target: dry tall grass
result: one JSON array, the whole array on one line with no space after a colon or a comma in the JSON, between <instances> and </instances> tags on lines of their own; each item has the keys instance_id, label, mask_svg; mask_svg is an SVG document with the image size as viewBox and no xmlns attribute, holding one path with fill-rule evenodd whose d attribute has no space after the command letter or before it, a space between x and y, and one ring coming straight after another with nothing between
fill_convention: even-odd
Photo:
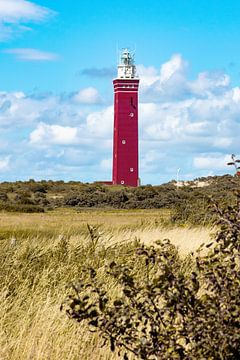
<instances>
[{"instance_id":1,"label":"dry tall grass","mask_svg":"<svg viewBox=\"0 0 240 360\"><path fill-rule=\"evenodd\" d=\"M32 215L20 214L0 214L0 263L1 269L0 278L1 286L0 301L1 305L0 312L1 323L0 328L0 360L7 360L69 360L80 359L84 360L117 359L106 347L102 348L98 335L90 335L87 329L74 323L68 319L65 314L60 312L60 305L65 297L66 291L65 286L78 278L79 271L85 262L98 262L98 266L102 267L108 261L110 256L127 256L125 254L111 252L105 256L104 251L94 252L87 246L87 223L99 225L100 241L108 247L121 242L128 243L137 238L147 243L152 243L158 239L168 238L180 248L180 252L184 255L189 251L193 251L203 242L209 241L209 229L200 228L196 229L185 228L165 229L161 227L160 216L167 215L157 211L116 212L112 211L106 212L99 211L78 213L69 211L63 212L58 211L53 213Z\"/></svg>"}]
</instances>

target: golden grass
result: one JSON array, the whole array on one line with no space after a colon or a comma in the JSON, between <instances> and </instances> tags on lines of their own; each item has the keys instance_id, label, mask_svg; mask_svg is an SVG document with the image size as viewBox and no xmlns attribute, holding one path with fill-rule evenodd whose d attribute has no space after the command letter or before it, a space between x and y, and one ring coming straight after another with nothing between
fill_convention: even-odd
<instances>
[{"instance_id":1,"label":"golden grass","mask_svg":"<svg viewBox=\"0 0 240 360\"><path fill-rule=\"evenodd\" d=\"M203 228L163 228L161 219L166 218L169 214L160 210L114 211L85 211L60 210L49 213L43 214L0 214L0 249L1 271L0 316L1 320L0 329L0 360L114 360L118 359L117 355L112 355L107 347L101 348L101 342L98 336L89 334L86 327L75 323L67 318L65 313L60 311L60 306L66 295L65 285L77 278L80 264L76 259L81 259L81 254L77 254L79 244L87 242L87 224L98 225L101 236L101 241L108 245L112 245L121 242L128 242L137 238L148 244L153 244L155 240L169 238L173 244L178 246L182 255L195 250L200 244L209 240L209 229ZM61 235L67 236L68 240L69 252L67 260L60 261L65 252L61 248ZM11 237L16 238L16 247L11 244ZM48 260L41 263L43 258Z\"/></svg>"},{"instance_id":2,"label":"golden grass","mask_svg":"<svg viewBox=\"0 0 240 360\"><path fill-rule=\"evenodd\" d=\"M169 218L169 211L161 210L137 210L133 211L127 210L81 210L77 211L73 209L60 209L46 213L29 214L19 213L5 213L3 211L0 215L0 239L2 234L5 235L6 233L17 234L39 234L54 236L59 234L72 235L86 233L86 224L95 225L103 225L107 229L119 229L120 227L135 228L146 226L150 226L152 224L158 224L160 220Z\"/></svg>"},{"instance_id":3,"label":"golden grass","mask_svg":"<svg viewBox=\"0 0 240 360\"><path fill-rule=\"evenodd\" d=\"M90 359L117 359L117 357L112 355L109 350L105 348L101 348L101 344L97 335L91 337L86 328L69 320L64 313L60 313L59 306L63 299L63 295L60 291L60 296L56 296L53 301L51 294L45 297L38 298L33 298L31 303L28 303L28 307L24 312L20 312L20 318L15 317L11 313L12 319L2 318L3 323L12 321L13 328L7 333L1 327L0 358L5 360L16 359L28 360L32 359L41 360L63 359L66 360L81 359L85 360ZM22 305L20 299L13 305L19 309ZM6 309L3 304L3 308Z\"/></svg>"},{"instance_id":4,"label":"golden grass","mask_svg":"<svg viewBox=\"0 0 240 360\"><path fill-rule=\"evenodd\" d=\"M152 245L158 240L168 239L178 248L181 255L186 255L191 252L193 252L203 243L209 242L210 238L210 229L201 227L197 228L191 228L187 227L185 228L177 228L167 229L160 227L158 228L140 229L131 231L127 231L118 235L119 241L124 238L129 239L136 238L147 245ZM117 238L116 241L117 244Z\"/></svg>"}]
</instances>

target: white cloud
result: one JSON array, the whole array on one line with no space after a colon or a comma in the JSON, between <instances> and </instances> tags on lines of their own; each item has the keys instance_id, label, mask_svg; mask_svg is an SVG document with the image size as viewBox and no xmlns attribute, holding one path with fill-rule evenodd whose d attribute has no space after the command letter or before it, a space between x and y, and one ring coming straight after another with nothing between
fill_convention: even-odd
<instances>
[{"instance_id":1,"label":"white cloud","mask_svg":"<svg viewBox=\"0 0 240 360\"><path fill-rule=\"evenodd\" d=\"M101 102L101 98L97 89L92 87L88 87L79 91L77 94L75 94L73 98L75 102L82 104L97 104Z\"/></svg>"},{"instance_id":2,"label":"white cloud","mask_svg":"<svg viewBox=\"0 0 240 360\"><path fill-rule=\"evenodd\" d=\"M0 158L0 172L3 172L9 170L10 160L10 156L6 156L8 157Z\"/></svg>"},{"instance_id":3,"label":"white cloud","mask_svg":"<svg viewBox=\"0 0 240 360\"><path fill-rule=\"evenodd\" d=\"M58 59L58 55L53 53L41 51L42 50L27 48L17 48L15 49L10 49L4 50L4 53L11 54L15 55L17 59L27 61L53 61Z\"/></svg>"},{"instance_id":4,"label":"white cloud","mask_svg":"<svg viewBox=\"0 0 240 360\"><path fill-rule=\"evenodd\" d=\"M36 4L31 1L23 0L0 0L0 19L6 22L17 22L21 20L42 20L49 14L49 10L47 8L40 6Z\"/></svg>"},{"instance_id":5,"label":"white cloud","mask_svg":"<svg viewBox=\"0 0 240 360\"><path fill-rule=\"evenodd\" d=\"M14 92L13 95L16 99L21 99L25 98L25 96L24 92Z\"/></svg>"},{"instance_id":6,"label":"white cloud","mask_svg":"<svg viewBox=\"0 0 240 360\"><path fill-rule=\"evenodd\" d=\"M76 166L85 166L85 167L89 166L94 163L95 158L95 154L92 146L88 149L84 148L81 146L77 147L74 148L70 147L65 148L64 154L63 157L63 162L68 165L70 164Z\"/></svg>"},{"instance_id":7,"label":"white cloud","mask_svg":"<svg viewBox=\"0 0 240 360\"><path fill-rule=\"evenodd\" d=\"M37 127L30 135L30 142L31 144L42 145L42 146L51 144L66 145L71 145L77 143L78 139L78 132L77 128L65 126L53 125L48 125L44 123L40 123Z\"/></svg>"},{"instance_id":8,"label":"white cloud","mask_svg":"<svg viewBox=\"0 0 240 360\"><path fill-rule=\"evenodd\" d=\"M221 94L212 94L205 98L198 98L192 95L187 100L171 101L165 102L140 104L139 112L140 116L141 135L143 139L154 140L160 144L167 141L171 146L179 144L186 147L191 145L192 150L197 151L201 150L201 147L206 146L213 151L217 148L225 151L231 147L235 147L237 142L237 134L240 129L240 108L233 99L232 90L227 90Z\"/></svg>"},{"instance_id":9,"label":"white cloud","mask_svg":"<svg viewBox=\"0 0 240 360\"><path fill-rule=\"evenodd\" d=\"M113 106L110 106L100 111L94 112L89 114L86 119L86 126L92 137L98 137L107 138L112 135L113 123Z\"/></svg>"},{"instance_id":10,"label":"white cloud","mask_svg":"<svg viewBox=\"0 0 240 360\"><path fill-rule=\"evenodd\" d=\"M147 173L158 172L160 167L159 166L163 161L165 157L165 155L163 152L159 151L156 149L151 149L149 150L145 149L141 161L141 171L145 173L146 172Z\"/></svg>"},{"instance_id":11,"label":"white cloud","mask_svg":"<svg viewBox=\"0 0 240 360\"><path fill-rule=\"evenodd\" d=\"M240 101L240 88L237 87L233 89L233 95L232 95L234 102L239 103Z\"/></svg>"},{"instance_id":12,"label":"white cloud","mask_svg":"<svg viewBox=\"0 0 240 360\"><path fill-rule=\"evenodd\" d=\"M139 77L141 82L140 83L142 87L151 85L155 82L160 79L160 75L155 67L151 66L152 67L146 67L143 65L138 65L137 68L137 74Z\"/></svg>"},{"instance_id":13,"label":"white cloud","mask_svg":"<svg viewBox=\"0 0 240 360\"><path fill-rule=\"evenodd\" d=\"M143 88L155 85L160 89L160 85L169 82L173 77L178 76L183 76L187 67L187 62L183 60L182 56L179 54L174 54L170 59L170 60L163 64L159 70L152 66L146 67L143 65L137 65L137 72L140 78L141 82L141 87Z\"/></svg>"},{"instance_id":14,"label":"white cloud","mask_svg":"<svg viewBox=\"0 0 240 360\"><path fill-rule=\"evenodd\" d=\"M146 102L153 101L158 103L161 102L183 100L193 96L201 99L210 97L213 95L218 95L225 92L230 89L230 77L226 74L220 71L206 72L201 72L196 79L191 81L186 78L186 74L188 67L188 63L184 60L180 54L175 54L165 63L161 66L160 71L153 67L145 68L142 64L138 69L141 81L140 84L140 89L141 101ZM234 99L239 99L238 91L235 88L234 93Z\"/></svg>"},{"instance_id":15,"label":"white cloud","mask_svg":"<svg viewBox=\"0 0 240 360\"><path fill-rule=\"evenodd\" d=\"M230 80L229 76L221 72L203 72L198 75L198 77L195 81L189 82L188 86L190 90L193 94L198 95L201 97L205 96L209 96L213 93L217 93L221 91L225 91L229 86L230 84Z\"/></svg>"},{"instance_id":16,"label":"white cloud","mask_svg":"<svg viewBox=\"0 0 240 360\"><path fill-rule=\"evenodd\" d=\"M215 147L219 147L223 149L225 148L226 149L231 148L229 147L233 144L233 140L232 138L222 137L218 137L214 140L213 144Z\"/></svg>"},{"instance_id":17,"label":"white cloud","mask_svg":"<svg viewBox=\"0 0 240 360\"><path fill-rule=\"evenodd\" d=\"M5 40L10 37L15 33L30 30L29 26L25 26L30 22L41 22L54 13L53 11L45 7L37 5L35 2L26 0L0 0L0 40Z\"/></svg>"},{"instance_id":18,"label":"white cloud","mask_svg":"<svg viewBox=\"0 0 240 360\"><path fill-rule=\"evenodd\" d=\"M185 73L187 68L187 64L184 60L180 54L175 54L165 63L161 65L160 71L152 67L145 68L142 64L138 69L141 81L140 84L140 89L141 101L148 102L155 101L153 102L166 101L173 98L176 100L180 97L182 98L185 94L187 90L187 84L185 80Z\"/></svg>"},{"instance_id":19,"label":"white cloud","mask_svg":"<svg viewBox=\"0 0 240 360\"><path fill-rule=\"evenodd\" d=\"M34 122L46 112L51 112L51 108L55 107L57 102L58 101L50 96L46 99L42 101L37 100L27 96L23 93L0 93L0 126L11 127L15 127L15 129L21 127L25 127L30 124Z\"/></svg>"},{"instance_id":20,"label":"white cloud","mask_svg":"<svg viewBox=\"0 0 240 360\"><path fill-rule=\"evenodd\" d=\"M83 107L79 104L70 101L70 95L65 96L58 95L54 95L50 93L44 94L36 94L28 95L21 92L10 93L0 92L0 127L3 126L7 128L12 128L17 129L35 125L40 122L70 126L78 125L82 123L91 110L92 109Z\"/></svg>"},{"instance_id":21,"label":"white cloud","mask_svg":"<svg viewBox=\"0 0 240 360\"><path fill-rule=\"evenodd\" d=\"M105 171L105 170L110 171L112 170L112 158L107 158L109 159L102 159L100 163L100 168Z\"/></svg>"},{"instance_id":22,"label":"white cloud","mask_svg":"<svg viewBox=\"0 0 240 360\"><path fill-rule=\"evenodd\" d=\"M214 155L210 155L206 154L206 155L199 156L194 158L193 160L193 164L196 169L213 170L227 170L227 161L228 163L231 159L230 155L224 155L220 154Z\"/></svg>"},{"instance_id":23,"label":"white cloud","mask_svg":"<svg viewBox=\"0 0 240 360\"><path fill-rule=\"evenodd\" d=\"M165 83L169 81L174 75L178 74L182 74L187 66L186 62L185 62L180 54L174 54L169 61L165 63L161 66L160 75L160 81L161 83Z\"/></svg>"}]
</instances>

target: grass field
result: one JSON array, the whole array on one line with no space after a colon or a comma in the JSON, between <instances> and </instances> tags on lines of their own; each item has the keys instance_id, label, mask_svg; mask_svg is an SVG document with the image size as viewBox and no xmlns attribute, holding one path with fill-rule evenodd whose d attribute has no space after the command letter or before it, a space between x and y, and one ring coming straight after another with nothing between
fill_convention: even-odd
<instances>
[{"instance_id":1,"label":"grass field","mask_svg":"<svg viewBox=\"0 0 240 360\"><path fill-rule=\"evenodd\" d=\"M79 325L69 320L64 312L60 312L60 306L66 295L66 285L77 279L82 266L94 263L101 267L113 257L127 256L113 251L115 244L123 243L129 243L137 238L147 244L153 244L155 240L169 238L173 244L179 247L180 254L184 256L198 248L201 243L210 241L210 229L206 228L172 227L163 226L169 217L169 212L157 210L116 211L90 210L77 211L60 209L52 212L41 214L16 214L0 213L0 262L1 270L0 277L1 289L0 300L1 304L0 313L1 322L0 329L0 360L25 360L36 359L40 360L79 359L85 360L116 359L107 348L101 348L101 343L97 335L90 335L85 327ZM87 224L92 225L97 235L99 250L96 248L92 251ZM114 289L113 284L108 285Z\"/></svg>"}]
</instances>

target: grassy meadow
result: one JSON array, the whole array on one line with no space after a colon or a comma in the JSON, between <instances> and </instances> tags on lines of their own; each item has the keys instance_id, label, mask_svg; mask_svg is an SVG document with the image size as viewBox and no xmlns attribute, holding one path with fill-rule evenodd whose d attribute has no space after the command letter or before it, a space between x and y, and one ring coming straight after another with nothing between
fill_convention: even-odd
<instances>
[{"instance_id":1,"label":"grassy meadow","mask_svg":"<svg viewBox=\"0 0 240 360\"><path fill-rule=\"evenodd\" d=\"M66 286L77 279L84 266L96 266L101 269L112 260L127 257L134 241L139 240L149 245L160 239L168 238L178 247L181 256L185 256L196 249L204 242L208 242L210 237L210 229L201 227L177 227L167 226L170 213L166 210L88 210L59 209L50 212L33 214L11 213L1 212L0 217L0 262L1 270L0 277L1 289L0 300L1 304L0 313L1 322L0 329L0 360L56 360L91 359L98 360L117 359L117 355L113 355L107 347L103 347L98 335L88 333L87 328L68 319L65 313L60 311L60 305L64 301L67 291ZM114 287L114 283L107 284L113 293L117 291ZM88 223L94 234L91 239L87 225Z\"/></svg>"}]
</instances>

